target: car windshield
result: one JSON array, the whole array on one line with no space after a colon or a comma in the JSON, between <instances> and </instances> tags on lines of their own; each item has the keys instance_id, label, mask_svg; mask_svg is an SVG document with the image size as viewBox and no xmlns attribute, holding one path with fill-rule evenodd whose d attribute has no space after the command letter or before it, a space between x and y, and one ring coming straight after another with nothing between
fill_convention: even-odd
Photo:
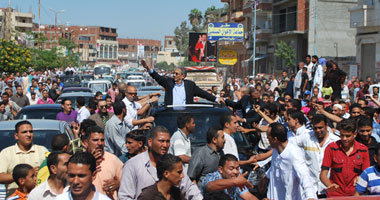
<instances>
[{"instance_id":1,"label":"car windshield","mask_svg":"<svg viewBox=\"0 0 380 200\"><path fill-rule=\"evenodd\" d=\"M95 84L91 84L90 87L92 92L95 93L99 91L102 92L106 92L106 84L100 83L93 83Z\"/></svg>"},{"instance_id":2,"label":"car windshield","mask_svg":"<svg viewBox=\"0 0 380 200\"><path fill-rule=\"evenodd\" d=\"M94 80L94 77L92 76L82 76L82 79L85 81L89 81Z\"/></svg>"},{"instance_id":3,"label":"car windshield","mask_svg":"<svg viewBox=\"0 0 380 200\"><path fill-rule=\"evenodd\" d=\"M94 74L96 75L100 75L102 74L107 75L111 73L111 69L107 66L103 65L105 66L101 65L103 66L96 67L94 70Z\"/></svg>"},{"instance_id":4,"label":"car windshield","mask_svg":"<svg viewBox=\"0 0 380 200\"><path fill-rule=\"evenodd\" d=\"M69 99L71 100L73 109L74 109L78 108L76 107L76 103L75 103L78 96L68 96L64 97L59 97L57 101L56 102L57 104L61 104L62 99ZM85 100L85 104L88 105L89 99L91 97L87 96L84 96Z\"/></svg>"},{"instance_id":5,"label":"car windshield","mask_svg":"<svg viewBox=\"0 0 380 200\"><path fill-rule=\"evenodd\" d=\"M64 83L79 83L81 82L79 77L77 76L63 76L62 78L61 76L61 81Z\"/></svg>"},{"instance_id":6,"label":"car windshield","mask_svg":"<svg viewBox=\"0 0 380 200\"><path fill-rule=\"evenodd\" d=\"M143 82L128 82L128 84L127 85L139 87L141 87L145 86L145 83Z\"/></svg>"},{"instance_id":7,"label":"car windshield","mask_svg":"<svg viewBox=\"0 0 380 200\"><path fill-rule=\"evenodd\" d=\"M57 130L34 130L34 133L33 144L36 144L44 146L50 151L51 151L51 141L54 136L61 133ZM13 130L0 130L0 140L2 141L0 144L0 150L15 144L16 142L15 138L14 140L14 135L15 131Z\"/></svg>"},{"instance_id":8,"label":"car windshield","mask_svg":"<svg viewBox=\"0 0 380 200\"><path fill-rule=\"evenodd\" d=\"M56 119L56 115L62 110L59 109L34 109L32 110L20 111L20 113L21 114L17 115L17 119L51 119L55 120Z\"/></svg>"}]
</instances>

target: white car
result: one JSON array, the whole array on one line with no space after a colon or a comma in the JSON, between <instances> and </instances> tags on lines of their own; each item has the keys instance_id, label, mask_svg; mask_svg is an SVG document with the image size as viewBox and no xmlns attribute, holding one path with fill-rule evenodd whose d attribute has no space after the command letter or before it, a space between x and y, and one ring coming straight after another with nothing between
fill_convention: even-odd
<instances>
[{"instance_id":1,"label":"white car","mask_svg":"<svg viewBox=\"0 0 380 200\"><path fill-rule=\"evenodd\" d=\"M111 81L107 80L93 80L88 83L88 86L94 94L99 91L103 93L103 98L105 97L108 91L112 86L112 85Z\"/></svg>"},{"instance_id":2,"label":"white car","mask_svg":"<svg viewBox=\"0 0 380 200\"><path fill-rule=\"evenodd\" d=\"M147 83L143 76L135 75L130 75L130 77L129 75L125 81L126 84L128 85L132 85L136 87L137 88L143 87L147 85Z\"/></svg>"}]
</instances>

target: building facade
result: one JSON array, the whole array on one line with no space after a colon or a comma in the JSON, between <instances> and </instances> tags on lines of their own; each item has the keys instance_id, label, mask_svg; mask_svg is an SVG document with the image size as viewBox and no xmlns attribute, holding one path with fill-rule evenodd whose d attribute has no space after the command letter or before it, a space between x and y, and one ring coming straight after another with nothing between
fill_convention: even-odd
<instances>
[{"instance_id":1,"label":"building facade","mask_svg":"<svg viewBox=\"0 0 380 200\"><path fill-rule=\"evenodd\" d=\"M138 49L139 44L143 50L142 49L139 51L143 51L143 57L139 59L144 59L146 60L148 65L153 66L157 63L157 55L158 53L161 49L162 48L160 40L141 39L131 38L118 38L119 47L118 50L118 54L120 61L120 63L126 65L126 64L133 68L136 68L139 64Z\"/></svg>"},{"instance_id":2,"label":"building facade","mask_svg":"<svg viewBox=\"0 0 380 200\"><path fill-rule=\"evenodd\" d=\"M357 32L355 39L356 47L356 60L358 67L359 76L363 79L368 76L371 76L375 81L380 81L380 2L377 0L359 0L357 5L350 9L350 25L352 28L356 28Z\"/></svg>"}]
</instances>

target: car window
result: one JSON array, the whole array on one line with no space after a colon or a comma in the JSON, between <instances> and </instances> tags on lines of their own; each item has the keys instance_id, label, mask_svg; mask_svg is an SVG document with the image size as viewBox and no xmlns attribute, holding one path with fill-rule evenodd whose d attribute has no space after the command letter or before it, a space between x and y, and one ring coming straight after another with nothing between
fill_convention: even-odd
<instances>
[{"instance_id":1,"label":"car window","mask_svg":"<svg viewBox=\"0 0 380 200\"><path fill-rule=\"evenodd\" d=\"M29 110L22 112L24 111L20 111L20 113L17 117L17 119L51 119L55 120L56 119L56 115L62 110L58 109L42 109L36 110L38 109L32 109L34 110Z\"/></svg>"},{"instance_id":2,"label":"car window","mask_svg":"<svg viewBox=\"0 0 380 200\"><path fill-rule=\"evenodd\" d=\"M102 83L93 83L95 84L91 84L91 86L90 86L93 93L96 93L98 91L102 92L106 92L106 87L105 87L106 85Z\"/></svg>"},{"instance_id":3,"label":"car window","mask_svg":"<svg viewBox=\"0 0 380 200\"><path fill-rule=\"evenodd\" d=\"M50 151L51 151L51 141L54 136L61 133L57 130L34 130L34 134L33 143L36 144L44 146ZM15 144L16 142L16 140L14 138L14 130L1 130L0 133L0 141L2 141L0 144L0 150L2 150L5 148Z\"/></svg>"},{"instance_id":4,"label":"car window","mask_svg":"<svg viewBox=\"0 0 380 200\"><path fill-rule=\"evenodd\" d=\"M145 83L143 82L128 82L128 84L126 85L132 86L141 87L145 86Z\"/></svg>"},{"instance_id":5,"label":"car window","mask_svg":"<svg viewBox=\"0 0 380 200\"><path fill-rule=\"evenodd\" d=\"M59 97L56 102L57 104L61 104L63 98L64 99L70 99L72 103L72 107L75 109L77 108L76 105L76 103L75 103L78 96L68 96L64 97ZM84 96L85 100L85 105L88 105L89 99L91 97L87 96Z\"/></svg>"}]
</instances>

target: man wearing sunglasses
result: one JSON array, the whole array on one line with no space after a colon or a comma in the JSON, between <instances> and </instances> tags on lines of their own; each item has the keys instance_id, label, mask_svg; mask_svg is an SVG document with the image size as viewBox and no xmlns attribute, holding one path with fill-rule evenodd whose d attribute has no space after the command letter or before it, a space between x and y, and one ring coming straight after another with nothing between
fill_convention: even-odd
<instances>
[{"instance_id":1,"label":"man wearing sunglasses","mask_svg":"<svg viewBox=\"0 0 380 200\"><path fill-rule=\"evenodd\" d=\"M173 78L169 77L165 77L161 76L146 64L145 60L141 60L142 65L148 72L150 76L158 82L161 86L165 88L165 97L164 101L165 105L179 105L192 104L194 103L193 99L195 95L206 99L210 101L219 103L223 100L220 98L218 98L211 94L205 91L200 88L192 81L188 80L184 80L186 76L186 70L183 68L176 68L173 74Z\"/></svg>"}]
</instances>

